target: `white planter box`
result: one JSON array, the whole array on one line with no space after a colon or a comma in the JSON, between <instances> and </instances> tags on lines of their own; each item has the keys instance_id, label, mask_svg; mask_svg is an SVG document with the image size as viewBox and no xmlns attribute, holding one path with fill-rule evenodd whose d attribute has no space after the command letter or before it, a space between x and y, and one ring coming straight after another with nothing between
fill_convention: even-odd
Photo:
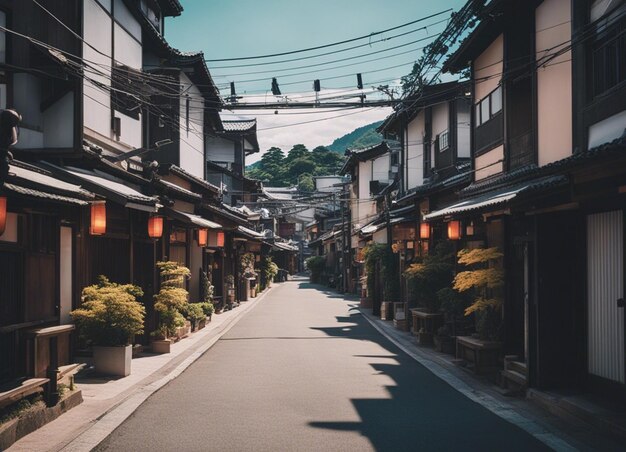
<instances>
[{"instance_id":1,"label":"white planter box","mask_svg":"<svg viewBox=\"0 0 626 452\"><path fill-rule=\"evenodd\" d=\"M95 346L93 348L93 354L96 372L103 374L126 377L131 373L132 350L132 345L113 347Z\"/></svg>"}]
</instances>

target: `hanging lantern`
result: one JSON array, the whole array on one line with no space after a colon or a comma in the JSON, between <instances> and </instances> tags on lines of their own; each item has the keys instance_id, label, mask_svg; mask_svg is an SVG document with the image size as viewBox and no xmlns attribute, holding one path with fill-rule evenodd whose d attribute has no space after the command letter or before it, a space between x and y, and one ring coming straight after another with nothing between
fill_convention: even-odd
<instances>
[{"instance_id":1,"label":"hanging lantern","mask_svg":"<svg viewBox=\"0 0 626 452\"><path fill-rule=\"evenodd\" d=\"M466 227L466 235L469 236L473 236L474 234L474 224L472 220Z\"/></svg>"},{"instance_id":2,"label":"hanging lantern","mask_svg":"<svg viewBox=\"0 0 626 452\"><path fill-rule=\"evenodd\" d=\"M151 216L148 220L148 234L150 238L157 239L162 237L163 231L163 226L164 220L162 216L158 216L154 215L156 216Z\"/></svg>"},{"instance_id":3,"label":"hanging lantern","mask_svg":"<svg viewBox=\"0 0 626 452\"><path fill-rule=\"evenodd\" d=\"M5 197L0 197L0 235L3 235L5 231L6 227L7 217L7 198Z\"/></svg>"},{"instance_id":4,"label":"hanging lantern","mask_svg":"<svg viewBox=\"0 0 626 452\"><path fill-rule=\"evenodd\" d=\"M208 229L199 229L198 232L198 245L202 247L206 246L208 241Z\"/></svg>"},{"instance_id":5,"label":"hanging lantern","mask_svg":"<svg viewBox=\"0 0 626 452\"><path fill-rule=\"evenodd\" d=\"M427 222L422 222L420 225L420 239L429 239L430 237L430 226Z\"/></svg>"},{"instance_id":6,"label":"hanging lantern","mask_svg":"<svg viewBox=\"0 0 626 452\"><path fill-rule=\"evenodd\" d=\"M461 229L460 221L456 220L455 220L448 222L448 239L453 240L459 240L461 236Z\"/></svg>"},{"instance_id":7,"label":"hanging lantern","mask_svg":"<svg viewBox=\"0 0 626 452\"><path fill-rule=\"evenodd\" d=\"M225 243L225 233L223 232L218 232L217 235L217 246L220 247L224 247Z\"/></svg>"},{"instance_id":8,"label":"hanging lantern","mask_svg":"<svg viewBox=\"0 0 626 452\"><path fill-rule=\"evenodd\" d=\"M106 206L105 202L97 202L91 204L91 212L90 235L102 235L106 233Z\"/></svg>"}]
</instances>

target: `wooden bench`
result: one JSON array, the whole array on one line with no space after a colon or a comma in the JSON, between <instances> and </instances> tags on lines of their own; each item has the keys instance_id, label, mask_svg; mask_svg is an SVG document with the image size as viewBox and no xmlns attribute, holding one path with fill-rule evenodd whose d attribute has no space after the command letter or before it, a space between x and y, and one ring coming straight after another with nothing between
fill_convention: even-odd
<instances>
[{"instance_id":1,"label":"wooden bench","mask_svg":"<svg viewBox=\"0 0 626 452\"><path fill-rule=\"evenodd\" d=\"M474 372L479 375L489 374L500 370L499 360L502 350L502 342L486 341L468 336L458 336L456 344L456 358L471 363Z\"/></svg>"},{"instance_id":2,"label":"wooden bench","mask_svg":"<svg viewBox=\"0 0 626 452\"><path fill-rule=\"evenodd\" d=\"M437 329L442 322L442 313L431 313L418 308L412 308L411 312L413 323L412 333L418 338L418 343L423 345L428 344L433 344L433 338Z\"/></svg>"},{"instance_id":3,"label":"wooden bench","mask_svg":"<svg viewBox=\"0 0 626 452\"><path fill-rule=\"evenodd\" d=\"M49 378L33 378L24 381L19 386L2 392L0 392L0 409L10 405L18 401L23 398L36 393L44 391L44 386L49 383Z\"/></svg>"}]
</instances>

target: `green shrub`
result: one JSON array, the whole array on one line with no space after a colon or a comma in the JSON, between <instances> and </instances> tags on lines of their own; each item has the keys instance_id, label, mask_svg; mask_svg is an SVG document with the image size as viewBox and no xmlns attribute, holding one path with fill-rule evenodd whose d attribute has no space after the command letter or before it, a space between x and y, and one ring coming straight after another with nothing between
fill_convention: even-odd
<instances>
[{"instance_id":1,"label":"green shrub","mask_svg":"<svg viewBox=\"0 0 626 452\"><path fill-rule=\"evenodd\" d=\"M82 303L80 308L71 312L71 316L77 325L80 335L93 344L103 346L122 346L130 344L134 335L143 333L143 328L145 312L145 307L135 298L143 296L143 291L138 287L130 284L124 285L112 283L104 276L99 276L97 284L83 288L81 297Z\"/></svg>"},{"instance_id":2,"label":"green shrub","mask_svg":"<svg viewBox=\"0 0 626 452\"><path fill-rule=\"evenodd\" d=\"M214 313L215 309L213 303L209 302L204 302L200 303L197 303L201 308L203 311L205 316L210 317Z\"/></svg>"},{"instance_id":3,"label":"green shrub","mask_svg":"<svg viewBox=\"0 0 626 452\"><path fill-rule=\"evenodd\" d=\"M394 301L399 298L400 288L398 272L398 256L392 252L391 247L385 244L371 243L364 248L365 265L367 280L367 286L368 296L374 297L375 293L375 281L377 276L377 272L380 272L380 276L383 286L382 301Z\"/></svg>"},{"instance_id":4,"label":"green shrub","mask_svg":"<svg viewBox=\"0 0 626 452\"><path fill-rule=\"evenodd\" d=\"M200 273L200 286L201 299L205 302L213 302L214 287L211 282L206 272L205 273L201 268Z\"/></svg>"},{"instance_id":5,"label":"green shrub","mask_svg":"<svg viewBox=\"0 0 626 452\"><path fill-rule=\"evenodd\" d=\"M313 256L306 259L305 264L306 268L311 272L311 282L316 283L320 282L325 270L326 264L326 256Z\"/></svg>"}]
</instances>

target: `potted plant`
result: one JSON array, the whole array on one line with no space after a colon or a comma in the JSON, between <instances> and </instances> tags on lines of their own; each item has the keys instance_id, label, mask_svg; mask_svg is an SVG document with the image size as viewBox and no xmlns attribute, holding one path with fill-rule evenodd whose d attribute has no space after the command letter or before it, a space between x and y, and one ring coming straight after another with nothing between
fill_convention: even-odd
<instances>
[{"instance_id":1,"label":"potted plant","mask_svg":"<svg viewBox=\"0 0 626 452\"><path fill-rule=\"evenodd\" d=\"M143 296L143 291L138 287L130 284L124 285L112 283L104 276L99 276L97 284L83 288L81 299L81 307L71 312L71 316L76 323L81 336L88 340L93 346L94 362L96 371L100 373L119 376L128 376L131 371L132 347L132 339L135 335L143 333L145 308L137 299Z\"/></svg>"},{"instance_id":2,"label":"potted plant","mask_svg":"<svg viewBox=\"0 0 626 452\"><path fill-rule=\"evenodd\" d=\"M186 323L181 311L185 311L188 303L188 292L183 288L184 282L190 275L189 269L174 262L157 262L161 278L161 287L159 292L155 297L155 302L154 309L159 315L159 326L152 334L154 338L152 345L153 352L158 353L169 353L172 338L179 338L183 336L186 328Z\"/></svg>"},{"instance_id":3,"label":"potted plant","mask_svg":"<svg viewBox=\"0 0 626 452\"><path fill-rule=\"evenodd\" d=\"M206 319L207 317L210 323L213 313L216 311L212 302L205 301L205 302L198 303L198 304L202 309Z\"/></svg>"},{"instance_id":4,"label":"potted plant","mask_svg":"<svg viewBox=\"0 0 626 452\"><path fill-rule=\"evenodd\" d=\"M226 307L228 310L232 309L235 301L235 280L233 275L231 273L225 277L226 290L227 296L226 303Z\"/></svg>"}]
</instances>

